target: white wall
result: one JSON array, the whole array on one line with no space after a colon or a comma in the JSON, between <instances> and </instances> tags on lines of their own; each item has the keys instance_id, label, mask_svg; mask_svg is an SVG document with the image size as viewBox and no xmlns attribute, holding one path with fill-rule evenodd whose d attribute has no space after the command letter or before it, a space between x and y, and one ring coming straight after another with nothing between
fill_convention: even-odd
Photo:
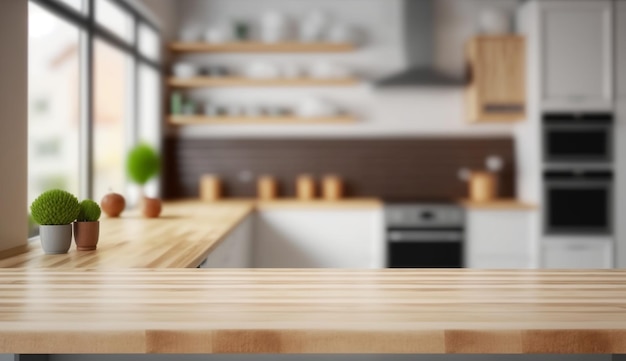
<instances>
[{"instance_id":1,"label":"white wall","mask_svg":"<svg viewBox=\"0 0 626 361\"><path fill-rule=\"evenodd\" d=\"M27 97L27 48L28 44L27 33L27 23L28 1L20 0L1 0L0 5L0 47L4 50L0 51L0 210L0 251L9 249L27 244Z\"/></svg>"},{"instance_id":2,"label":"white wall","mask_svg":"<svg viewBox=\"0 0 626 361\"><path fill-rule=\"evenodd\" d=\"M372 86L370 80L402 70L405 66L402 25L402 2L398 0L187 0L179 2L179 24L183 27L205 28L217 24L227 24L233 19L257 20L266 9L278 9L297 19L310 10L322 9L338 21L353 25L364 33L367 42L354 53L340 54L281 54L267 55L198 54L180 57L198 64L226 64L238 68L255 60L264 60L278 64L290 63L308 65L324 59L344 65L358 73L365 80L361 86L342 88L264 89L205 89L192 92L192 97L203 102L209 99L220 103L257 104L292 104L309 95L316 95L359 115L361 122L355 125L335 126L266 126L187 127L177 130L184 136L277 136L284 135L339 136L416 135L441 134L511 134L511 127L507 125L469 125L465 123L463 87L442 88L428 87L394 90L382 90ZM519 0L436 0L436 50L434 56L439 68L460 76L464 73L464 49L467 38L476 33L478 12L485 7L496 6L512 12L518 6Z\"/></svg>"},{"instance_id":3,"label":"white wall","mask_svg":"<svg viewBox=\"0 0 626 361\"><path fill-rule=\"evenodd\" d=\"M152 21L161 29L163 38L167 41L175 39L178 27L178 8L177 1L173 0L125 0L140 11Z\"/></svg>"}]
</instances>

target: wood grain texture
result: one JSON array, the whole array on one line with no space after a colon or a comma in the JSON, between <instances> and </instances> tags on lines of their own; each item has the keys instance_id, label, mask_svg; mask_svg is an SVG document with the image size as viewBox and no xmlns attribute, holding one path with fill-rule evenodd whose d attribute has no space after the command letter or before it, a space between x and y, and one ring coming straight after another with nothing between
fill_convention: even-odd
<instances>
[{"instance_id":1,"label":"wood grain texture","mask_svg":"<svg viewBox=\"0 0 626 361\"><path fill-rule=\"evenodd\" d=\"M124 212L121 218L102 218L100 228L100 238L97 251L77 251L74 243L68 254L56 255L44 255L39 241L32 242L24 252L0 260L0 267L55 268L174 268L195 267L201 263L211 250L215 248L223 238L253 211L255 203L242 201L229 203L209 204L193 201L169 202L164 204L163 212L160 218L148 219L139 216L137 212Z\"/></svg>"},{"instance_id":2,"label":"wood grain texture","mask_svg":"<svg viewBox=\"0 0 626 361\"><path fill-rule=\"evenodd\" d=\"M459 202L464 208L470 209L497 210L535 210L538 208L537 205L525 202L515 199L497 199L489 201L485 201L483 202L464 199Z\"/></svg>"},{"instance_id":3,"label":"wood grain texture","mask_svg":"<svg viewBox=\"0 0 626 361\"><path fill-rule=\"evenodd\" d=\"M332 117L318 117L306 118L294 116L258 116L242 117L220 116L209 116L195 115L191 116L187 115L176 115L174 116L168 116L168 122L173 125L230 125L253 124L285 124L296 125L303 124L307 125L312 124L347 124L357 122L354 116L347 115Z\"/></svg>"},{"instance_id":4,"label":"wood grain texture","mask_svg":"<svg viewBox=\"0 0 626 361\"><path fill-rule=\"evenodd\" d=\"M626 353L626 271L566 270L561 271L499 270L390 270L272 269L227 270L223 269L129 270L71 270L0 269L0 353L394 353Z\"/></svg>"},{"instance_id":5,"label":"wood grain texture","mask_svg":"<svg viewBox=\"0 0 626 361\"><path fill-rule=\"evenodd\" d=\"M396 199L441 200L454 201L469 196L467 183L459 180L458 173L460 168L483 169L487 156L498 155L504 160L504 167L499 176L499 197L514 198L515 161L512 138L506 137L465 138L461 137L427 138L363 139L333 138L329 139L199 139L167 137L164 146L165 170L163 188L165 199L198 198L199 181L203 174L217 174L223 181L226 197L256 197L256 182L241 182L239 176L242 170L250 171L253 179L265 175L273 175L277 181L279 197L295 197L295 181L299 174L310 173L319 181L327 174L336 174L345 181L345 196L350 197L373 197L392 200Z\"/></svg>"},{"instance_id":6,"label":"wood grain texture","mask_svg":"<svg viewBox=\"0 0 626 361\"><path fill-rule=\"evenodd\" d=\"M220 53L259 53L263 52L268 53L312 53L314 52L321 53L348 52L356 50L355 44L348 43L309 42L311 43L294 42L266 43L250 41L251 42L230 42L217 44L213 44L204 42L188 43L171 43L169 47L171 51L178 52L197 52Z\"/></svg>"},{"instance_id":7,"label":"wood grain texture","mask_svg":"<svg viewBox=\"0 0 626 361\"><path fill-rule=\"evenodd\" d=\"M358 84L358 80L354 78L330 78L326 79L322 78L300 78L292 79L288 78L266 79L261 79L241 77L196 77L187 79L181 78L170 78L167 83L170 87L183 88L214 87L292 87L329 86L333 87L338 86L352 86Z\"/></svg>"},{"instance_id":8,"label":"wood grain texture","mask_svg":"<svg viewBox=\"0 0 626 361\"><path fill-rule=\"evenodd\" d=\"M331 210L342 209L376 209L384 206L382 200L375 198L349 198L337 200L326 200L322 199L302 200L294 198L286 198L269 200L265 200L250 198L237 199L236 197L229 199L223 199L216 201L208 202L208 204L224 205L231 204L253 204L255 209L327 209Z\"/></svg>"},{"instance_id":9,"label":"wood grain texture","mask_svg":"<svg viewBox=\"0 0 626 361\"><path fill-rule=\"evenodd\" d=\"M229 199L208 202L194 201L168 202L164 204L164 212L160 218L148 219L138 216L136 212L125 212L121 218L105 218L101 221L100 238L97 251L77 251L74 244L68 254L56 255L44 255L38 240L14 252L0 255L0 268L58 268L62 269L85 268L98 269L109 268L192 268L198 266L217 245L240 223L256 209L298 208L315 209L369 209L382 207L382 201L373 198L349 199L334 201L316 200L304 201L293 199L259 200L251 199Z\"/></svg>"},{"instance_id":10,"label":"wood grain texture","mask_svg":"<svg viewBox=\"0 0 626 361\"><path fill-rule=\"evenodd\" d=\"M468 119L472 122L508 122L525 120L526 89L525 82L526 77L525 64L526 59L525 50L525 38L520 36L505 35L503 36L476 36L469 40L467 46L467 60L471 76L471 80L466 90Z\"/></svg>"}]
</instances>

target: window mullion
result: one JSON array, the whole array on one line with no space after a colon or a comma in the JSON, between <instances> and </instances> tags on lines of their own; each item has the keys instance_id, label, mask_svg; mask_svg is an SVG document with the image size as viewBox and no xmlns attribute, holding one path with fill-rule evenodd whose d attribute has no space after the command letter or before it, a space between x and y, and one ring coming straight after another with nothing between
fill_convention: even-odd
<instances>
[{"instance_id":1,"label":"window mullion","mask_svg":"<svg viewBox=\"0 0 626 361\"><path fill-rule=\"evenodd\" d=\"M81 100L80 135L79 139L80 153L79 161L80 163L80 192L82 198L93 198L93 151L94 147L93 143L94 137L93 133L94 125L94 37L93 31L95 18L95 8L94 0L87 0L89 3L86 28L81 37L81 64L80 69L81 93Z\"/></svg>"}]
</instances>

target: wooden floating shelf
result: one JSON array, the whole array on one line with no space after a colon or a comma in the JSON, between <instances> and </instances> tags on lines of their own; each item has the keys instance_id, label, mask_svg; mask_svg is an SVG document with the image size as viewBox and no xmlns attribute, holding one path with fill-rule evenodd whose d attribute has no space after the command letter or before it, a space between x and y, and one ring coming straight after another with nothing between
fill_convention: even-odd
<instances>
[{"instance_id":1,"label":"wooden floating shelf","mask_svg":"<svg viewBox=\"0 0 626 361\"><path fill-rule=\"evenodd\" d=\"M293 42L267 43L259 42L241 42L215 43L198 42L188 43L177 42L170 44L169 49L175 52L201 52L224 53L250 53L259 52L282 53L332 53L349 52L355 50L355 44L349 43L311 42L313 43Z\"/></svg>"},{"instance_id":2,"label":"wooden floating shelf","mask_svg":"<svg viewBox=\"0 0 626 361\"><path fill-rule=\"evenodd\" d=\"M192 78L169 78L168 85L172 87L184 88L207 87L256 87L260 86L265 87L296 87L319 86L352 86L358 83L357 78L342 78L332 79L310 78L292 78L263 79L240 77L196 77Z\"/></svg>"},{"instance_id":3,"label":"wooden floating shelf","mask_svg":"<svg viewBox=\"0 0 626 361\"><path fill-rule=\"evenodd\" d=\"M344 124L357 122L354 116L346 115L332 117L314 118L308 118L293 116L273 116L245 117L247 116L235 117L223 116L213 117L198 115L188 116L184 115L178 116L173 115L168 117L169 123L173 125L229 125L252 124Z\"/></svg>"}]
</instances>

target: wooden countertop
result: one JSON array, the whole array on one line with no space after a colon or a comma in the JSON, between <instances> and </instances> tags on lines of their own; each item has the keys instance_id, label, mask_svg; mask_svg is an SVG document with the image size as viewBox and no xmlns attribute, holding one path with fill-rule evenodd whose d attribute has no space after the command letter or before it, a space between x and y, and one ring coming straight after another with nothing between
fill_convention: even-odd
<instances>
[{"instance_id":1,"label":"wooden countertop","mask_svg":"<svg viewBox=\"0 0 626 361\"><path fill-rule=\"evenodd\" d=\"M272 200L247 199L229 198L212 202L208 202L205 204L236 204L241 203L250 204L254 204L256 209L277 209L281 208L294 209L302 208L313 209L375 209L383 207L383 201L377 198L348 198L332 201L320 199L306 200L301 200L294 198L279 198Z\"/></svg>"},{"instance_id":2,"label":"wooden countertop","mask_svg":"<svg viewBox=\"0 0 626 361\"><path fill-rule=\"evenodd\" d=\"M626 270L597 271L433 270L398 270L264 269L235 270L215 269L140 270L45 270L1 269L0 274L0 353L626 353Z\"/></svg>"},{"instance_id":3,"label":"wooden countertop","mask_svg":"<svg viewBox=\"0 0 626 361\"><path fill-rule=\"evenodd\" d=\"M490 201L483 202L475 201L467 199L464 199L459 202L462 206L468 209L489 210L536 210L538 206L532 204L514 199L498 199Z\"/></svg>"},{"instance_id":4,"label":"wooden countertop","mask_svg":"<svg viewBox=\"0 0 626 361\"><path fill-rule=\"evenodd\" d=\"M67 255L44 255L39 241L32 242L17 254L12 254L0 259L0 268L12 267L43 268L175 268L197 267L218 244L221 240L255 209L297 208L326 209L369 209L382 207L381 201L374 199L364 199L356 198L336 201L325 201L321 200L303 201L292 199L279 199L271 201L260 201L253 199L228 199L216 202L189 201L167 202L161 217L156 219L147 219L132 211L123 213L122 217L113 219L104 217L101 221L101 230L100 239L97 251L77 251L74 244Z\"/></svg>"},{"instance_id":5,"label":"wooden countertop","mask_svg":"<svg viewBox=\"0 0 626 361\"><path fill-rule=\"evenodd\" d=\"M146 219L134 212L124 212L121 218L102 218L100 228L100 238L97 251L77 251L74 244L68 254L56 255L44 255L39 241L31 242L25 252L0 260L0 267L55 268L173 268L196 267L222 239L254 210L254 204L250 202L243 202L216 204L208 204L197 201L166 202L161 217L154 219Z\"/></svg>"}]
</instances>

